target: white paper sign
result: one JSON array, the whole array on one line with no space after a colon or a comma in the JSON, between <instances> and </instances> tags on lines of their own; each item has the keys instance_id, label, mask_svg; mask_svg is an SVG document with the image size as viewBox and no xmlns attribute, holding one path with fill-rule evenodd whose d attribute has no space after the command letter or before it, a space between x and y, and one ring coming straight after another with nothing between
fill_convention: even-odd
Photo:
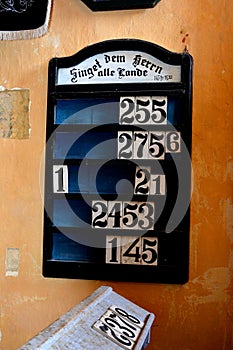
<instances>
[{"instance_id":1,"label":"white paper sign","mask_svg":"<svg viewBox=\"0 0 233 350\"><path fill-rule=\"evenodd\" d=\"M62 68L58 69L58 77L56 85L96 84L117 83L126 83L145 82L156 83L177 82L181 82L181 65L169 65L150 55L144 52L134 51L112 51L109 52L98 54L88 58L77 65L67 68Z\"/></svg>"}]
</instances>

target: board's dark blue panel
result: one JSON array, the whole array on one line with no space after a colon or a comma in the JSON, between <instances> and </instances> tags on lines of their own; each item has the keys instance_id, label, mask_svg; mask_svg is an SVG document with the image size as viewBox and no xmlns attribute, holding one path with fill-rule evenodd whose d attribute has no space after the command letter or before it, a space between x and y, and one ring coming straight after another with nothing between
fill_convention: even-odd
<instances>
[{"instance_id":1,"label":"board's dark blue panel","mask_svg":"<svg viewBox=\"0 0 233 350\"><path fill-rule=\"evenodd\" d=\"M54 159L82 159L84 158L89 159L113 159L117 157L117 131L100 132L91 130L90 131L76 132L57 132L56 135L54 149Z\"/></svg>"},{"instance_id":2,"label":"board's dark blue panel","mask_svg":"<svg viewBox=\"0 0 233 350\"><path fill-rule=\"evenodd\" d=\"M181 117L182 113L181 115L180 100L180 98L176 97L170 97L168 98L167 115L168 123L174 125L175 127L180 125Z\"/></svg>"},{"instance_id":3,"label":"board's dark blue panel","mask_svg":"<svg viewBox=\"0 0 233 350\"><path fill-rule=\"evenodd\" d=\"M57 260L73 261L88 262L94 262L99 260L98 252L99 251L95 249L86 245L81 244L76 241L71 239L64 235L59 233L54 233L53 238L52 259ZM75 235L74 238L75 240Z\"/></svg>"},{"instance_id":4,"label":"board's dark blue panel","mask_svg":"<svg viewBox=\"0 0 233 350\"><path fill-rule=\"evenodd\" d=\"M118 123L119 109L119 99L84 99L61 100L57 100L55 118L55 124L89 124L96 125L104 123L106 124L113 123Z\"/></svg>"},{"instance_id":5,"label":"board's dark blue panel","mask_svg":"<svg viewBox=\"0 0 233 350\"><path fill-rule=\"evenodd\" d=\"M93 174L91 174L91 183L95 183L94 182L96 178L96 188L99 193L108 194L128 194L129 190L132 189L135 179L135 164L131 162L126 163L122 163L122 165L118 165L114 162L111 161L104 164L99 170L95 178L96 169L93 169ZM129 182L133 185L131 188Z\"/></svg>"},{"instance_id":6,"label":"board's dark blue panel","mask_svg":"<svg viewBox=\"0 0 233 350\"><path fill-rule=\"evenodd\" d=\"M108 194L115 194L117 193L122 194L126 193L129 189L129 182L124 180L129 180L133 187L135 176L135 164L132 162L121 162L119 166L115 161L111 161L102 163L91 164L88 162L83 161L80 165L68 165L69 182L68 180L69 185L68 189L69 193L88 193L93 194L97 193Z\"/></svg>"},{"instance_id":7,"label":"board's dark blue panel","mask_svg":"<svg viewBox=\"0 0 233 350\"><path fill-rule=\"evenodd\" d=\"M62 199L54 199L53 216L53 222L54 226L61 227L71 227L84 228L90 226L91 222L91 206L86 203L84 199L79 199L75 200L69 199L70 200Z\"/></svg>"}]
</instances>

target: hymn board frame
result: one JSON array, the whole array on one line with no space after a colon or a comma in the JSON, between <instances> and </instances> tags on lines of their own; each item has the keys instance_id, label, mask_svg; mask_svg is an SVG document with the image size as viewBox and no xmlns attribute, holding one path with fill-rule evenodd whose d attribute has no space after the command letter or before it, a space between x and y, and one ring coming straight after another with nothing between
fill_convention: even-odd
<instances>
[{"instance_id":1,"label":"hymn board frame","mask_svg":"<svg viewBox=\"0 0 233 350\"><path fill-rule=\"evenodd\" d=\"M190 210L189 205L191 186L191 164L189 157L191 153L192 118L192 57L186 52L181 54L173 53L155 44L140 40L128 39L106 41L89 46L72 56L52 59L49 64L47 120L47 139L45 170L45 203L44 226L43 271L45 277L110 280L185 284L188 280L189 266L189 244ZM56 153L63 152L61 144L57 145L60 136L66 133L68 137L82 129L85 122L58 125L55 121L59 101L65 102L66 106L73 101L90 100L95 106L95 101L103 99L107 102L130 96L151 99L162 96L167 96L168 111L167 113L168 125L153 125L152 129L169 131L173 126L180 132L182 142L179 153L166 153L163 159L128 159L114 159L113 164L115 173L127 167L132 168L134 163L142 163L142 167L151 167L165 174L166 192L164 196L158 196L148 193L144 196L134 196L132 203L144 201L153 204L148 204L155 216L160 212L159 217L155 219L154 225L144 232L125 226L126 229L104 228L92 226L93 217L88 219L88 228L78 228L68 222L63 226L66 215L60 203L60 198L75 203L83 194L77 192L77 183L73 194L61 189L66 193L53 193L53 175L57 178L62 174L62 183L68 181L67 167L76 167L83 159L76 160L76 153L62 160L56 159ZM117 56L126 58L140 53L141 58L146 57L140 68L145 68L145 77L119 78L116 67L127 68L124 63L113 63L103 68L103 55L111 56L114 51L113 61L117 61ZM104 134L116 130L124 130L128 136L137 129L138 125L132 126L115 124L110 127L102 124L100 119L100 124L92 126ZM113 246L119 237L127 238L132 236L139 237L136 243L127 246L127 254ZM174 226L171 216L178 201L178 210L184 206L184 212L171 232L166 232L167 222ZM102 194L104 206L114 203L115 195ZM124 192L116 198L123 213L128 213L124 203ZM95 193L85 195L90 199L91 210L87 207L87 212L94 211ZM160 63L164 70L160 67L151 79L149 69L157 66L151 62ZM114 259L107 258L106 248L101 244L108 241L109 250ZM121 219L121 224L140 214L137 207L137 215L130 213L127 218ZM85 76L92 61L91 79ZM88 172L93 160L86 160ZM166 75L166 67L171 67L170 74ZM66 168L54 168L57 165L63 164ZM106 180L106 175L100 183L100 188ZM78 179L78 175L72 175L73 181ZM77 204L72 210L81 210ZM97 76L101 66L102 73ZM79 249L83 256L79 258ZM179 191L184 192L179 198ZM72 75L67 77L73 68ZM93 244L92 239L99 241ZM109 162L107 154L105 162Z\"/></svg>"}]
</instances>

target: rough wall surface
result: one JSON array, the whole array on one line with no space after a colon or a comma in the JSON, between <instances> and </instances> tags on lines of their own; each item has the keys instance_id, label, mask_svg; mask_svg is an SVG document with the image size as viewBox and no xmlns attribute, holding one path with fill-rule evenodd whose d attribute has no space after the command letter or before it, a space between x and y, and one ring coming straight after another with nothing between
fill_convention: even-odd
<instances>
[{"instance_id":1,"label":"rough wall surface","mask_svg":"<svg viewBox=\"0 0 233 350\"><path fill-rule=\"evenodd\" d=\"M17 87L30 90L30 135L27 139L0 138L0 274L1 319L0 324L0 349L5 350L15 350L33 336L87 296L100 285L110 285L118 293L157 315L152 330L152 338L147 350L227 350L233 348L232 333L233 304L232 299L232 279L233 257L232 253L233 233L232 226L233 220L232 191L233 166L232 151L233 146L232 129L233 50L231 41L233 28L233 1L201 0L162 0L151 10L118 11L110 13L93 13L79 0L60 0L54 2L49 32L42 38L20 41L0 41L0 85L10 89ZM192 163L193 167L193 189L191 212L190 282L182 286L135 283L112 283L101 281L46 279L41 276L43 234L42 229L43 207L40 186L41 161L45 145L46 101L47 93L47 69L49 59L56 56L69 56L92 43L113 38L136 38L151 41L172 51L181 52L186 45L194 58L193 135ZM6 253L9 248L19 249L20 258L17 272L14 276L7 274Z\"/></svg>"}]
</instances>

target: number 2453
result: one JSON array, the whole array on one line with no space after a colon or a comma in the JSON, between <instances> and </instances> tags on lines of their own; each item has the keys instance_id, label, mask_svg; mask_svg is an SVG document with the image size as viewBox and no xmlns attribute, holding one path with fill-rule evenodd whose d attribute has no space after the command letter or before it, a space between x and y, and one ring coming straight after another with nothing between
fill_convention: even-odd
<instances>
[{"instance_id":1,"label":"number 2453","mask_svg":"<svg viewBox=\"0 0 233 350\"><path fill-rule=\"evenodd\" d=\"M154 221L154 202L137 202L99 201L92 201L92 227L96 229L98 228L119 229L149 230L153 229Z\"/></svg>"}]
</instances>

